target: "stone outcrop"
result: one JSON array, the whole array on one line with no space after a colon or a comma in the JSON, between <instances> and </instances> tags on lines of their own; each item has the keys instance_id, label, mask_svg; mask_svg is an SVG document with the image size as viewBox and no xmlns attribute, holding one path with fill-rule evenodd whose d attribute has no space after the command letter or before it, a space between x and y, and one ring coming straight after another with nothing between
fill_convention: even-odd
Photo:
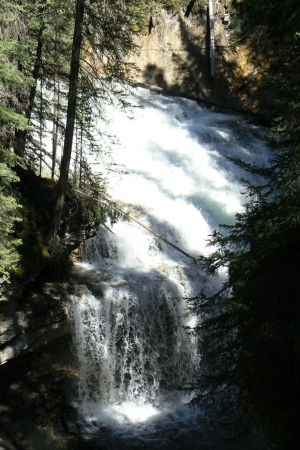
<instances>
[{"instance_id":1,"label":"stone outcrop","mask_svg":"<svg viewBox=\"0 0 300 450\"><path fill-rule=\"evenodd\" d=\"M139 83L158 86L166 91L177 94L189 96L203 102L223 108L264 115L270 115L272 108L272 95L263 86L262 80L264 71L274 59L274 50L271 39L266 28L254 27L242 36L237 33L239 22L236 18L236 26L232 25L230 33L228 27L229 22L234 20L224 10L215 14L215 75L211 77L210 64L209 29L206 10L200 17L186 16L183 11L178 14L171 14L163 10L151 12L151 25L148 35L140 35L136 41L138 51L131 59L141 71L136 77Z\"/></svg>"},{"instance_id":2,"label":"stone outcrop","mask_svg":"<svg viewBox=\"0 0 300 450\"><path fill-rule=\"evenodd\" d=\"M76 408L72 405L76 392L76 385L77 375L71 349L69 336L65 335L30 352L24 353L16 358L10 360L1 366L0 405L0 449L17 450L26 450L30 449L43 450L62 449L60 448L81 449L87 448L79 442L78 432L75 425L78 415Z\"/></svg>"},{"instance_id":3,"label":"stone outcrop","mask_svg":"<svg viewBox=\"0 0 300 450\"><path fill-rule=\"evenodd\" d=\"M0 285L0 445L0 449L16 450L65 448L84 449L75 425L78 417L77 410L72 404L76 395L77 382L76 363L71 346L70 329L67 319L66 304L73 289L72 284L62 283L47 283L35 286L33 294L28 287L22 289L20 284Z\"/></svg>"},{"instance_id":4,"label":"stone outcrop","mask_svg":"<svg viewBox=\"0 0 300 450\"><path fill-rule=\"evenodd\" d=\"M0 365L12 359L25 352L31 351L46 344L49 341L54 340L63 335L69 333L69 326L66 319L65 305L67 297L67 285L55 283L51 283L43 285L43 292L38 294L32 294L23 300L23 294L19 285L5 287L0 294Z\"/></svg>"}]
</instances>

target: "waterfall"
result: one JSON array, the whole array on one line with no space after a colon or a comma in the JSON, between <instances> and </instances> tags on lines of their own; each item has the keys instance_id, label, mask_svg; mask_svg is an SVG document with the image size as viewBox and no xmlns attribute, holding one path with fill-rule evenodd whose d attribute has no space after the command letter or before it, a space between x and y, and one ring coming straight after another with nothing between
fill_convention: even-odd
<instances>
[{"instance_id":1,"label":"waterfall","mask_svg":"<svg viewBox=\"0 0 300 450\"><path fill-rule=\"evenodd\" d=\"M153 442L149 448L169 448L166 441L198 427L201 438L201 442L214 441L208 432L200 432L201 411L191 411L183 406L188 401L178 388L185 386L201 368L201 343L183 329L185 325L194 326L197 318L185 315L185 297L195 296L202 288L210 292L222 283L222 272L219 278L207 280L196 263L136 223L130 222L119 222L110 230L101 227L96 237L84 243L82 247L84 262L75 264L74 273L78 288L69 305L69 317L74 330L73 340L78 362L79 377L77 407L87 429L108 429L115 436L137 444L142 439ZM187 99L154 95L146 89L137 89L131 98L135 106L131 117L108 106L107 113L112 118L106 126L108 134L116 134L120 143L115 149L113 156L122 171L106 172L110 183L109 192L113 199L129 207L131 215L195 258L201 254L207 255L211 251L206 244L210 233L222 223L233 223L235 213L242 211L245 200L238 178L245 175L240 168L235 167L226 157L237 156L247 161L265 165L270 156L261 141L262 129L237 115L214 113ZM209 446L204 448L224 448Z\"/></svg>"}]
</instances>

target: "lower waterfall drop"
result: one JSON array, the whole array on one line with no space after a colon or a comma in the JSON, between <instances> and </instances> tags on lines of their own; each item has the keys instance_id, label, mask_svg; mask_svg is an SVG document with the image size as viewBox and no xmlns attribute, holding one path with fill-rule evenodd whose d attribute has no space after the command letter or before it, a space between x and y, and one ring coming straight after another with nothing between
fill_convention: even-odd
<instances>
[{"instance_id":1,"label":"lower waterfall drop","mask_svg":"<svg viewBox=\"0 0 300 450\"><path fill-rule=\"evenodd\" d=\"M164 263L157 269L128 268L118 266L114 246L114 239L105 231L84 244L85 259L91 262L76 265L75 273L81 285L69 306L69 316L74 332L74 342L79 363L79 409L83 416L103 417L103 411L114 405L112 409L120 421L141 422L162 412L162 408L174 407L182 404L183 396L179 391L191 378L199 366L199 352L197 338L187 334L183 327L191 323L192 317L184 318L183 290L177 287L187 285L182 268L177 265ZM93 261L93 257L103 250L104 239L106 239L106 257ZM113 251L114 259L108 257L108 251ZM152 252L156 244L154 239L152 245ZM131 224L122 224L125 228Z\"/></svg>"}]
</instances>

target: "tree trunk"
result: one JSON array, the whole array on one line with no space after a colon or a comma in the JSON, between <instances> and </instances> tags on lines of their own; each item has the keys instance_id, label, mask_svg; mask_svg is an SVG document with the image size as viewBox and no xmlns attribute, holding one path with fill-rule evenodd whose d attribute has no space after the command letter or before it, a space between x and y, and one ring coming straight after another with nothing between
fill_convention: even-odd
<instances>
[{"instance_id":1,"label":"tree trunk","mask_svg":"<svg viewBox=\"0 0 300 450\"><path fill-rule=\"evenodd\" d=\"M37 80L40 74L42 63L43 36L44 27L45 29L44 23L39 30L38 41L35 64L32 76L36 82L31 88L27 107L25 111L25 117L30 121L33 108L36 91L37 85ZM26 139L27 135L27 130L17 130L15 134L15 139L14 152L19 156L23 157L25 152Z\"/></svg>"},{"instance_id":2,"label":"tree trunk","mask_svg":"<svg viewBox=\"0 0 300 450\"><path fill-rule=\"evenodd\" d=\"M55 175L55 170L57 150L58 132L58 122L59 100L59 80L57 80L57 69L55 68L53 83L53 127L52 150L52 162L51 177L54 181ZM54 53L55 63L58 59L58 47L57 49L58 40L57 17L58 11L56 8L55 27L55 44Z\"/></svg>"},{"instance_id":3,"label":"tree trunk","mask_svg":"<svg viewBox=\"0 0 300 450\"><path fill-rule=\"evenodd\" d=\"M74 30L70 74L68 98L67 116L65 134L63 153L55 203L52 216L48 237L48 241L51 250L53 246L58 230L63 208L68 179L71 157L74 131L76 107L78 82L80 63L80 54L82 39L82 29L85 5L85 0L77 0L76 5L76 10Z\"/></svg>"},{"instance_id":4,"label":"tree trunk","mask_svg":"<svg viewBox=\"0 0 300 450\"><path fill-rule=\"evenodd\" d=\"M56 75L54 75L54 81L53 102L53 129L52 134L53 132L52 145L52 157L51 178L54 179L55 177L55 170L57 153L58 135L58 121L59 99L59 83L56 79Z\"/></svg>"}]
</instances>

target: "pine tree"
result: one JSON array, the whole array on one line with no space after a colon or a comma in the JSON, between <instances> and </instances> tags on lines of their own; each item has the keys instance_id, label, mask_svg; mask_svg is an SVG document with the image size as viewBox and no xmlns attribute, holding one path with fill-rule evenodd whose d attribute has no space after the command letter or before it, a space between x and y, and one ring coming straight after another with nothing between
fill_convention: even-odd
<instances>
[{"instance_id":1,"label":"pine tree","mask_svg":"<svg viewBox=\"0 0 300 450\"><path fill-rule=\"evenodd\" d=\"M0 128L0 277L8 280L10 271L15 268L19 258L17 247L21 242L13 234L14 223L17 219L18 204L13 194L12 183L18 181L18 178L12 169L16 164L20 164L21 160L14 155L11 151L14 140L14 135L17 130L24 130L28 129L28 122L23 116L19 114L19 99L22 91L29 89L32 81L18 70L18 65L22 59L23 48L18 37L24 30L24 26L20 18L20 13L16 5L6 1L1 1L0 4L2 15L0 21Z\"/></svg>"},{"instance_id":2,"label":"pine tree","mask_svg":"<svg viewBox=\"0 0 300 450\"><path fill-rule=\"evenodd\" d=\"M14 224L17 219L16 214L19 206L15 198L11 194L10 184L19 180L10 166L14 165L12 161L8 161L6 156L3 151L0 151L0 229L0 280L2 278L7 281L9 280L9 272L16 268L16 265L20 258L16 248L20 245L21 241L14 236L13 233Z\"/></svg>"},{"instance_id":3,"label":"pine tree","mask_svg":"<svg viewBox=\"0 0 300 450\"><path fill-rule=\"evenodd\" d=\"M190 301L190 307L200 318L195 332L199 333L203 344L203 362L199 377L189 388L195 394L192 403L216 408L220 414L236 412L248 415L251 424L265 436L270 444L284 450L299 449L300 393L300 336L299 332L300 316L299 292L300 213L300 158L299 131L300 127L299 66L300 47L299 34L299 4L293 0L286 5L291 14L281 15L279 23L272 2L253 3L253 7L258 8L271 22L275 32L280 28L281 42L277 59L269 71L267 81L273 85L278 98L277 109L278 115L266 136L266 142L275 151L269 167L263 169L236 159L231 160L250 173L261 176L261 186L255 186L243 179L248 199L244 212L236 215L236 223L232 226L223 225L223 231L214 231L210 243L217 249L207 258L199 258L204 268L210 275L215 275L221 267L228 267L228 277L221 290L211 295L204 291Z\"/></svg>"},{"instance_id":4,"label":"pine tree","mask_svg":"<svg viewBox=\"0 0 300 450\"><path fill-rule=\"evenodd\" d=\"M83 0L77 0L76 9L69 86L68 103L66 127L64 139L64 146L56 199L48 239L53 245L59 226L67 185L71 160L75 123L78 93L81 88L92 107L97 108L97 101L115 94L120 102L125 103L123 93L118 84L130 79L131 64L125 64L125 55L129 52L134 50L133 33L140 30L137 26L139 22L138 18L143 16L139 11L140 2L135 0L124 2L117 0L109 3L96 1L90 3Z\"/></svg>"},{"instance_id":5,"label":"pine tree","mask_svg":"<svg viewBox=\"0 0 300 450\"><path fill-rule=\"evenodd\" d=\"M78 81L80 65L80 54L83 35L82 31L85 5L85 0L77 0L76 5L75 24L74 31L72 52L69 85L68 104L64 142L64 146L56 199L52 216L52 221L50 229L50 239L56 236L58 229L60 220L62 213L65 195L66 194L68 178L71 159L73 141L75 122L78 85Z\"/></svg>"}]
</instances>

